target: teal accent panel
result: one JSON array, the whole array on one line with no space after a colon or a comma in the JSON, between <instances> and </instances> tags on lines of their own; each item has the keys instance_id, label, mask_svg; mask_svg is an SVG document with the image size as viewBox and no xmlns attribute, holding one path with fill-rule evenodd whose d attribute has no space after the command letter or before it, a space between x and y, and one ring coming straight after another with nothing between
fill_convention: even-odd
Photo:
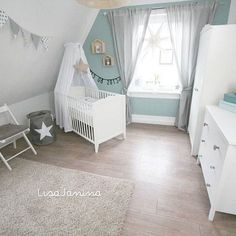
<instances>
[{"instance_id":1,"label":"teal accent panel","mask_svg":"<svg viewBox=\"0 0 236 236\"><path fill-rule=\"evenodd\" d=\"M177 109L178 111L179 100L177 99L170 99L152 98L132 98L131 100L132 112L133 114L146 115L161 116L176 117Z\"/></svg>"},{"instance_id":2,"label":"teal accent panel","mask_svg":"<svg viewBox=\"0 0 236 236\"><path fill-rule=\"evenodd\" d=\"M83 47L89 64L93 72L94 72L101 77L106 79L110 79L118 77L119 75L118 69L116 65L116 61L114 66L108 67L103 66L102 62L102 58L103 54L94 54L93 55L91 46L92 42L96 39L100 39L104 41L105 42L106 50L106 54L108 54L114 57L115 59L115 51L114 49L112 35L108 20L106 16L104 16L103 11L100 11L90 32L85 42ZM111 85L108 86L104 81L103 84L97 83L99 89L107 91L121 93L122 87L121 81L119 84Z\"/></svg>"},{"instance_id":3,"label":"teal accent panel","mask_svg":"<svg viewBox=\"0 0 236 236\"><path fill-rule=\"evenodd\" d=\"M231 0L220 0L218 4L218 6L215 17L213 23L215 25L227 24L228 18L231 2Z\"/></svg>"},{"instance_id":4,"label":"teal accent panel","mask_svg":"<svg viewBox=\"0 0 236 236\"><path fill-rule=\"evenodd\" d=\"M112 35L109 23L106 16L103 14L106 10L101 10L98 15L90 32L85 42L84 46L84 50L89 64L92 70L97 74L102 77L106 79L111 79L119 76L119 74L116 62L114 66L110 67L104 67L102 64L102 55L98 54L92 54L91 45L92 41L97 38L105 41L106 47L106 53L109 54L115 58L115 52L113 42ZM167 116L175 116L178 108L178 100L174 99L159 99L137 98L132 98L131 101L133 109L133 113L138 114L148 115ZM214 20L213 24L225 24L227 23L231 0L219 0L219 4ZM105 83L101 84L97 83L98 87L102 90L114 92L121 93L122 89L122 84L108 85ZM170 3L156 4L132 6L138 8L146 8L150 7L153 8L158 7L163 8L175 3L171 1Z\"/></svg>"}]
</instances>

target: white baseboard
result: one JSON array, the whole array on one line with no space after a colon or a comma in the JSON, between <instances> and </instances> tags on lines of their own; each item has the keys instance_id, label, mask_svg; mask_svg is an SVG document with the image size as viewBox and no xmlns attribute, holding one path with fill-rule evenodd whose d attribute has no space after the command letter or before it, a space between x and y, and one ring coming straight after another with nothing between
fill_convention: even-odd
<instances>
[{"instance_id":1,"label":"white baseboard","mask_svg":"<svg viewBox=\"0 0 236 236\"><path fill-rule=\"evenodd\" d=\"M165 125L170 126L174 126L175 121L175 117L158 116L154 116L144 115L133 114L132 117L132 123L139 123L152 124Z\"/></svg>"}]
</instances>

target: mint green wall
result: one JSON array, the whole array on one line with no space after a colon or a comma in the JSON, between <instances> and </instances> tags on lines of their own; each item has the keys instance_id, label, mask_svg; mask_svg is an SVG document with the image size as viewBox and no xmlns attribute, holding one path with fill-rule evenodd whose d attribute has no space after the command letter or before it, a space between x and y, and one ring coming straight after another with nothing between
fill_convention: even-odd
<instances>
[{"instance_id":1,"label":"mint green wall","mask_svg":"<svg viewBox=\"0 0 236 236\"><path fill-rule=\"evenodd\" d=\"M107 21L107 16L104 16L103 11L100 11L88 36L84 44L84 49L89 65L93 72L104 78L114 78L119 76L118 70L115 61L115 65L111 67L104 67L102 64L102 56L99 54L92 54L91 47L91 43L92 43L94 39L101 39L105 42L106 48L106 53L112 55L115 59L115 54L113 45L112 36L108 20ZM104 82L103 84L97 83L99 88L100 89L113 92L117 92L120 93L122 88L122 87L121 83L107 86Z\"/></svg>"},{"instance_id":2,"label":"mint green wall","mask_svg":"<svg viewBox=\"0 0 236 236\"><path fill-rule=\"evenodd\" d=\"M226 24L227 24L228 18L231 2L231 0L220 0L219 3L216 14L214 20L213 24L217 25Z\"/></svg>"},{"instance_id":3,"label":"mint green wall","mask_svg":"<svg viewBox=\"0 0 236 236\"><path fill-rule=\"evenodd\" d=\"M106 44L106 53L111 55L115 57L115 55L110 27L106 16L104 16L104 10L100 11L92 28L85 42L84 47L85 52L86 56L91 68L95 73L104 78L114 78L119 76L118 70L116 64L112 67L104 67L102 64L102 55L95 55L91 53L91 42L96 38L104 40ZM158 116L166 116L175 117L178 107L179 99L160 99L138 98L132 98L131 101L133 114L151 115ZM214 21L214 24L225 24L227 23L231 0L220 0ZM107 86L105 83L101 84L98 83L98 87L103 90L120 93L122 88L121 83ZM139 6L134 6L139 8L150 7L164 7L174 3L170 3L168 4L155 4Z\"/></svg>"},{"instance_id":4,"label":"mint green wall","mask_svg":"<svg viewBox=\"0 0 236 236\"><path fill-rule=\"evenodd\" d=\"M161 116L175 117L176 115L179 102L179 100L177 99L166 99L154 98L156 99L150 98L132 98L131 102L132 106L132 107L135 112L134 114L146 115Z\"/></svg>"}]
</instances>

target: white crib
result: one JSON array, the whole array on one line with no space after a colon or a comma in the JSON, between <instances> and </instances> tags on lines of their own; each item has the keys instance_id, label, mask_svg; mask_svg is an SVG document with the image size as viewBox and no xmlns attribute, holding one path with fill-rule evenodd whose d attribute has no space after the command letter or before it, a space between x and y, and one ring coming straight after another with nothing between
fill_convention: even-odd
<instances>
[{"instance_id":1,"label":"white crib","mask_svg":"<svg viewBox=\"0 0 236 236\"><path fill-rule=\"evenodd\" d=\"M67 101L70 119L72 124L72 130L81 136L95 145L95 152L97 153L100 144L106 141L119 135L123 134L123 138L127 137L126 136L126 120L125 109L126 111L125 96L123 95L117 94L99 90L76 86L71 88L69 96L67 97Z\"/></svg>"}]
</instances>

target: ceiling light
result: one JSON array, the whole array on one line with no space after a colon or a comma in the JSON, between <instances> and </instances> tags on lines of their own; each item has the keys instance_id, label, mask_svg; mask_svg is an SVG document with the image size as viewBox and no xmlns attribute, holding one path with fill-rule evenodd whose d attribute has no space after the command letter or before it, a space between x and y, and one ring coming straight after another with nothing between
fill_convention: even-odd
<instances>
[{"instance_id":1,"label":"ceiling light","mask_svg":"<svg viewBox=\"0 0 236 236\"><path fill-rule=\"evenodd\" d=\"M77 0L77 2L81 4L91 8L104 9L119 8L125 6L127 6L129 1L127 0Z\"/></svg>"}]
</instances>

